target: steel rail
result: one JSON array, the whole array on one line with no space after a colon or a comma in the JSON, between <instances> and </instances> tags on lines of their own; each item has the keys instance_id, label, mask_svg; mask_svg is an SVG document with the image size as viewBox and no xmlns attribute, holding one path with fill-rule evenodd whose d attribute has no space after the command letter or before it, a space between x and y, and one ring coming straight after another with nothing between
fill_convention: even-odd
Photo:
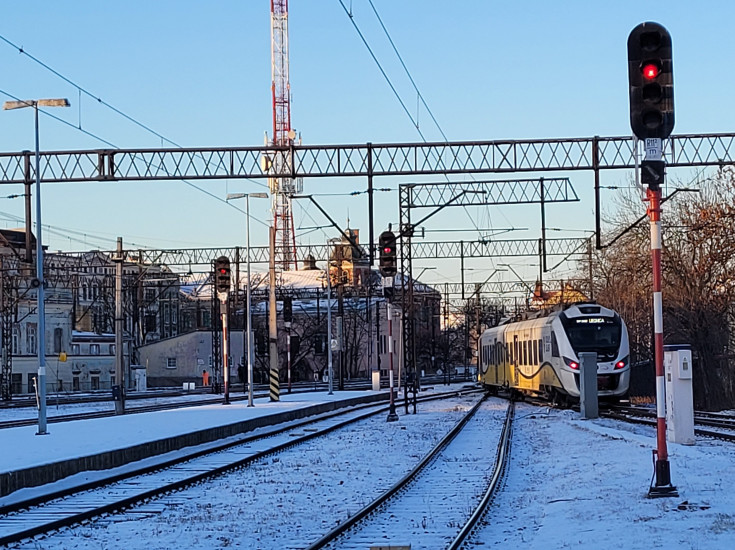
<instances>
[{"instance_id":1,"label":"steel rail","mask_svg":"<svg viewBox=\"0 0 735 550\"><path fill-rule=\"evenodd\" d=\"M495 461L495 465L490 482L482 498L475 510L449 546L447 550L457 550L468 540L482 518L486 513L494 497L497 493L501 479L506 469L510 455L511 438L515 406L515 402L510 400L508 411L501 434L501 438L499 443Z\"/></svg>"},{"instance_id":2,"label":"steel rail","mask_svg":"<svg viewBox=\"0 0 735 550\"><path fill-rule=\"evenodd\" d=\"M40 511L43 521L34 526L26 527L0 535L0 545L5 545L57 529L77 524L94 517L124 509L141 502L182 489L247 465L252 462L277 453L375 415L384 414L388 409L388 405L368 403L318 416L268 430L258 435L248 436L236 441L230 441L159 463L83 484L19 502L0 508L0 526L6 527L9 521L23 521L22 514L34 514ZM72 511L67 507L56 513L48 513L42 506L57 499L108 486L114 483L173 467L191 460L245 445L296 429L358 411L363 409L372 409L317 431L308 432L247 456L199 473L187 474L182 479L136 493L99 506L80 511ZM466 388L449 392L421 397L425 401L437 400L468 393Z\"/></svg>"},{"instance_id":3,"label":"steel rail","mask_svg":"<svg viewBox=\"0 0 735 550\"><path fill-rule=\"evenodd\" d=\"M459 434L467 423L477 412L488 397L486 393L467 413L411 471L376 499L334 528L319 539L306 547L306 550L319 550L333 543L340 537L360 523L401 492L431 463L436 459L439 455Z\"/></svg>"}]
</instances>

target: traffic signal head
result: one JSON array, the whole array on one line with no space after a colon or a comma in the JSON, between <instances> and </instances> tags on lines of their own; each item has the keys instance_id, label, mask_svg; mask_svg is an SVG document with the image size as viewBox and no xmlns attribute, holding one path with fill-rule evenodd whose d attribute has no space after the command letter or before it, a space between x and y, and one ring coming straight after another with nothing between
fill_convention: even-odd
<instances>
[{"instance_id":1,"label":"traffic signal head","mask_svg":"<svg viewBox=\"0 0 735 550\"><path fill-rule=\"evenodd\" d=\"M633 29L628 38L628 62L630 101L630 115L632 132L640 139L653 138L665 139L671 134L674 124L672 43L671 36L665 28L657 23L645 22Z\"/></svg>"},{"instance_id":2,"label":"traffic signal head","mask_svg":"<svg viewBox=\"0 0 735 550\"><path fill-rule=\"evenodd\" d=\"M288 323L292 322L293 314L293 306L291 297L287 296L283 298L283 316L284 322L288 322Z\"/></svg>"},{"instance_id":3,"label":"traffic signal head","mask_svg":"<svg viewBox=\"0 0 735 550\"><path fill-rule=\"evenodd\" d=\"M379 268L382 275L387 277L394 276L397 272L396 239L396 237L394 233L390 231L384 231L379 238Z\"/></svg>"},{"instance_id":4,"label":"traffic signal head","mask_svg":"<svg viewBox=\"0 0 735 550\"><path fill-rule=\"evenodd\" d=\"M215 286L217 292L229 292L231 280L230 269L230 263L229 258L222 256L215 260L215 268L214 272Z\"/></svg>"}]
</instances>

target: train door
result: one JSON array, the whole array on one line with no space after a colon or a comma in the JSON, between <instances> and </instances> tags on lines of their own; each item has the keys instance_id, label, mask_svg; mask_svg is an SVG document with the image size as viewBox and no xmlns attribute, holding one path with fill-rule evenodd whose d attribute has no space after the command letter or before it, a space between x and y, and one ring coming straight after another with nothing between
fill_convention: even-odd
<instances>
[{"instance_id":1,"label":"train door","mask_svg":"<svg viewBox=\"0 0 735 550\"><path fill-rule=\"evenodd\" d=\"M513 338L513 363L512 367L513 373L513 387L518 387L519 381L519 344L518 335L514 333Z\"/></svg>"},{"instance_id":2,"label":"train door","mask_svg":"<svg viewBox=\"0 0 735 550\"><path fill-rule=\"evenodd\" d=\"M497 386L499 382L499 371L501 363L501 352L500 354L502 344L498 343L497 339L495 339L493 347L494 351L495 368L494 371L494 382Z\"/></svg>"}]
</instances>

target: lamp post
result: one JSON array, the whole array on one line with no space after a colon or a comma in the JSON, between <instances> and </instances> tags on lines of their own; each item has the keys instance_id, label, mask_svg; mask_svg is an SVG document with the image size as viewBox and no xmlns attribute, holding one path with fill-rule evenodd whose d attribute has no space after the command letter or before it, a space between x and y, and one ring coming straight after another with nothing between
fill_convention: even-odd
<instances>
[{"instance_id":1,"label":"lamp post","mask_svg":"<svg viewBox=\"0 0 735 550\"><path fill-rule=\"evenodd\" d=\"M39 128L38 107L67 107L71 104L66 98L60 99L49 99L6 101L3 105L3 110L10 110L28 107L33 107L35 116L35 175L36 197L36 268L38 325L38 336L37 340L39 405L38 428L37 435L47 435L46 400L45 333L45 283L43 269L43 260L41 212L40 181Z\"/></svg>"},{"instance_id":2,"label":"lamp post","mask_svg":"<svg viewBox=\"0 0 735 550\"><path fill-rule=\"evenodd\" d=\"M246 298L246 338L247 352L248 374L248 407L254 406L253 399L253 371L252 350L251 305L250 253L250 238L249 221L250 217L249 210L249 198L268 198L268 194L263 192L257 193L239 193L227 194L226 201L242 198L246 199L246 266L247 275Z\"/></svg>"}]
</instances>

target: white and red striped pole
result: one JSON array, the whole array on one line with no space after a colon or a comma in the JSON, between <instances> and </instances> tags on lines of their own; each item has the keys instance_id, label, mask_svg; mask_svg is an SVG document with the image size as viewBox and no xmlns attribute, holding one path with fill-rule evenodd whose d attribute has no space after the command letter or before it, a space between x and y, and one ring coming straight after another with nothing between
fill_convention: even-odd
<instances>
[{"instance_id":1,"label":"white and red striped pole","mask_svg":"<svg viewBox=\"0 0 735 550\"><path fill-rule=\"evenodd\" d=\"M646 190L649 203L648 213L650 220L651 248L653 276L653 306L654 328L654 356L656 376L657 440L657 447L655 465L655 486L650 487L649 496L671 496L677 491L671 484L670 469L666 439L666 427L665 394L663 328L662 294L661 257L662 246L661 227L661 191L659 186L655 188Z\"/></svg>"}]
</instances>

